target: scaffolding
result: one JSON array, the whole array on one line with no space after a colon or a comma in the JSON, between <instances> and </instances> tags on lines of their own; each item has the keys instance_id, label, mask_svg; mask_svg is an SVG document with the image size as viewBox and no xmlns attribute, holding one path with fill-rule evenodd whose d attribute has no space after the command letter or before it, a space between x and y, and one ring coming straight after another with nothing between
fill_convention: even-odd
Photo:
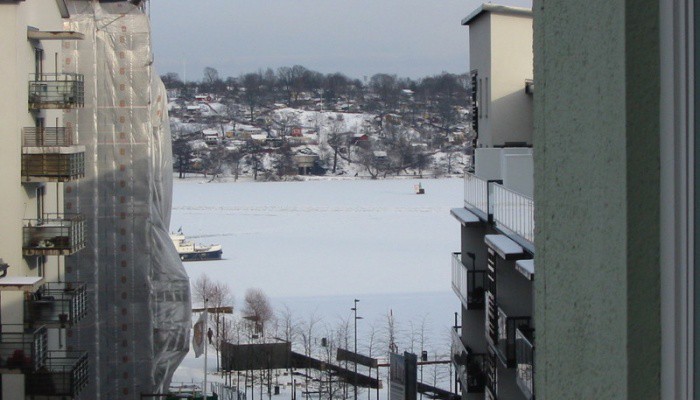
<instances>
[{"instance_id":1,"label":"scaffolding","mask_svg":"<svg viewBox=\"0 0 700 400\"><path fill-rule=\"evenodd\" d=\"M84 34L84 41L63 41L62 64L64 72L84 75L84 108L65 111L64 124L75 133L74 141L85 148L85 179L64 184L64 209L79 213L85 217L86 248L67 259L66 279L86 283L91 311L77 326L68 328L68 346L79 344L88 351L89 381L83 393L91 393L91 399L138 398L141 393L165 393L173 373L188 351L189 330L191 325L189 280L169 237L169 228L172 188L172 159L166 93L161 81L153 69L149 21L143 7L126 2L75 1L67 1L71 16L66 25L66 29Z\"/></svg>"}]
</instances>

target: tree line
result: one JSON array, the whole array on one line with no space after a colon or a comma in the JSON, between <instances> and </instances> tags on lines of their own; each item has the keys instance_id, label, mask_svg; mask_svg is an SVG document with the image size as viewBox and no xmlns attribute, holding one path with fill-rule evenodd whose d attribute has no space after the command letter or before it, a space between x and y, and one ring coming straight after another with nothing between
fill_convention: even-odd
<instances>
[{"instance_id":1,"label":"tree line","mask_svg":"<svg viewBox=\"0 0 700 400\"><path fill-rule=\"evenodd\" d=\"M276 104L283 104L290 107L302 107L308 104L310 99L320 99L329 110L333 110L350 102L360 111L376 113L380 115L391 113L406 115L415 121L418 116L431 115L437 128L447 129L460 119L455 107L467 107L470 80L467 74L453 74L444 72L439 74L418 79L399 77L395 74L378 73L365 80L356 79L339 72L324 74L299 65L295 65L246 73L239 76L222 78L214 67L205 67L202 81L183 82L177 73L167 73L161 77L167 88L177 88L183 91L184 97L198 93L210 93L246 105L249 122L255 123L256 113L272 108Z\"/></svg>"}]
</instances>

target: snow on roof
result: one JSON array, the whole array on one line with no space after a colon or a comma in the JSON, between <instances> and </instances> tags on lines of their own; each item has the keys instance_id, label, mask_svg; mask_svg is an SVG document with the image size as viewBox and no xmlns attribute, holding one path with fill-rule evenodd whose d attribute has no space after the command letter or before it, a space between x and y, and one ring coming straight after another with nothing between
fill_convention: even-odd
<instances>
[{"instance_id":1,"label":"snow on roof","mask_svg":"<svg viewBox=\"0 0 700 400\"><path fill-rule=\"evenodd\" d=\"M387 152L385 151L373 151L374 157L381 158L387 157Z\"/></svg>"},{"instance_id":2,"label":"snow on roof","mask_svg":"<svg viewBox=\"0 0 700 400\"><path fill-rule=\"evenodd\" d=\"M516 258L524 253L523 248L515 242L504 235L500 234L494 234L490 235L485 235L485 242L487 245L498 253L500 257L507 260Z\"/></svg>"},{"instance_id":3,"label":"snow on roof","mask_svg":"<svg viewBox=\"0 0 700 400\"><path fill-rule=\"evenodd\" d=\"M504 15L527 16L532 16L532 10L528 8L507 6L500 5L488 3L489 4L483 4L471 13L461 21L461 25L468 25L476 19L483 14L488 13L500 14Z\"/></svg>"},{"instance_id":4,"label":"snow on roof","mask_svg":"<svg viewBox=\"0 0 700 400\"><path fill-rule=\"evenodd\" d=\"M263 141L267 139L267 134L253 134L252 133L251 138L255 140Z\"/></svg>"},{"instance_id":5,"label":"snow on roof","mask_svg":"<svg viewBox=\"0 0 700 400\"><path fill-rule=\"evenodd\" d=\"M480 223L480 218L471 212L464 208L454 208L449 211L460 223L466 225Z\"/></svg>"},{"instance_id":6,"label":"snow on roof","mask_svg":"<svg viewBox=\"0 0 700 400\"><path fill-rule=\"evenodd\" d=\"M0 279L0 290L7 291L11 290L20 291L28 291L34 290L36 284L37 284L44 279L41 277L5 277Z\"/></svg>"},{"instance_id":7,"label":"snow on roof","mask_svg":"<svg viewBox=\"0 0 700 400\"><path fill-rule=\"evenodd\" d=\"M524 260L520 260L516 261L516 267L515 265L516 270L522 274L530 280L534 279L535 270L534 263L534 259L528 259Z\"/></svg>"}]
</instances>

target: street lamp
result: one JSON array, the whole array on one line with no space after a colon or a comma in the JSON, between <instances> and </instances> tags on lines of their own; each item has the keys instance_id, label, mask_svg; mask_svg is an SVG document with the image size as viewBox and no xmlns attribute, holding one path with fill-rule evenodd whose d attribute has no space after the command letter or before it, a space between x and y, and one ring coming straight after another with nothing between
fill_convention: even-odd
<instances>
[{"instance_id":1,"label":"street lamp","mask_svg":"<svg viewBox=\"0 0 700 400\"><path fill-rule=\"evenodd\" d=\"M357 304L360 300L354 298L354 307L350 309L354 312L354 353L357 354L357 320L363 318L357 316ZM357 400L357 362L354 362L354 400Z\"/></svg>"}]
</instances>

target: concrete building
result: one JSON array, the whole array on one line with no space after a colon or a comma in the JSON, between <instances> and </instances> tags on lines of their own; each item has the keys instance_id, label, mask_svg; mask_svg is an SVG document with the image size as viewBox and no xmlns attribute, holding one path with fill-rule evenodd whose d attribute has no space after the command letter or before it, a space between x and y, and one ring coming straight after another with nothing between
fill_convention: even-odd
<instances>
[{"instance_id":1,"label":"concrete building","mask_svg":"<svg viewBox=\"0 0 700 400\"><path fill-rule=\"evenodd\" d=\"M452 286L461 302L461 326L455 327L453 338L453 361L463 399L534 399L534 287L534 223L532 137L532 12L527 9L484 4L463 20L462 24L469 27L472 86L472 128L476 133L473 171L465 173L464 206L450 211L461 226L461 250L452 254Z\"/></svg>"},{"instance_id":2,"label":"concrete building","mask_svg":"<svg viewBox=\"0 0 700 400\"><path fill-rule=\"evenodd\" d=\"M78 346L70 348L66 344L66 328L78 324L87 313L85 284L66 278L64 260L85 247L84 220L79 214L66 214L63 205L63 186L84 177L84 147L76 144L77 132L65 126L62 112L83 106L83 75L63 73L59 59L62 43L83 40L80 33L63 31L63 18L69 17L64 1L0 1L0 69L3 75L3 83L0 87L0 119L3 129L3 143L0 147L0 187L3 205L0 209L0 347L0 398L5 399L44 398L48 396L72 398L80 393L87 381L87 354Z\"/></svg>"},{"instance_id":3,"label":"concrete building","mask_svg":"<svg viewBox=\"0 0 700 400\"><path fill-rule=\"evenodd\" d=\"M694 1L676 0L628 2L621 1L555 2L536 0L534 31L535 67L535 186L537 233L536 319L538 334L536 389L540 399L586 398L607 399L700 399L698 312L698 194L698 91L698 8Z\"/></svg>"}]
</instances>

